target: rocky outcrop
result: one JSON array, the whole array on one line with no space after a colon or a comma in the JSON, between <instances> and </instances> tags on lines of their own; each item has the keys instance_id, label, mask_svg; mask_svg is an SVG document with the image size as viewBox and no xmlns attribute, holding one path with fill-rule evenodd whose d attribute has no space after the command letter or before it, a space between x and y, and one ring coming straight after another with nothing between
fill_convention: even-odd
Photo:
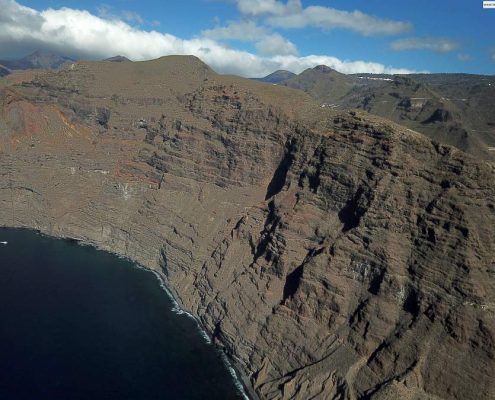
<instances>
[{"instance_id":1,"label":"rocky outcrop","mask_svg":"<svg viewBox=\"0 0 495 400\"><path fill-rule=\"evenodd\" d=\"M451 121L452 119L451 113L447 110L442 109L438 108L431 114L432 115L422 122L424 124L440 123L445 122Z\"/></svg>"},{"instance_id":2,"label":"rocky outcrop","mask_svg":"<svg viewBox=\"0 0 495 400\"><path fill-rule=\"evenodd\" d=\"M216 74L195 58L171 57L144 63L81 63L57 73L45 74L33 82L3 89L1 94L0 143L0 224L30 227L54 236L71 237L126 256L160 273L184 308L192 312L248 379L253 395L268 399L334 398L339 399L468 399L493 398L495 394L495 278L494 253L495 193L494 164L476 161L457 149L436 144L409 130L376 117L321 108L300 92Z\"/></svg>"}]
</instances>

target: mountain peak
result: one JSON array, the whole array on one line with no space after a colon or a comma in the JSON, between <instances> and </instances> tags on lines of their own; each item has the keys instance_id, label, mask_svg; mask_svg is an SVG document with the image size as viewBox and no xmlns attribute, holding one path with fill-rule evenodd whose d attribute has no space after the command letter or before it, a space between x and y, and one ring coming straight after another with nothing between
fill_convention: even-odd
<instances>
[{"instance_id":1,"label":"mountain peak","mask_svg":"<svg viewBox=\"0 0 495 400\"><path fill-rule=\"evenodd\" d=\"M104 59L103 61L114 62L133 62L128 58L124 56L118 55L116 56Z\"/></svg>"},{"instance_id":2,"label":"mountain peak","mask_svg":"<svg viewBox=\"0 0 495 400\"><path fill-rule=\"evenodd\" d=\"M337 71L325 65L319 65L315 67L314 66L313 70L316 71L324 73L338 72Z\"/></svg>"},{"instance_id":3,"label":"mountain peak","mask_svg":"<svg viewBox=\"0 0 495 400\"><path fill-rule=\"evenodd\" d=\"M295 73L285 70L278 70L262 78L253 78L256 80L263 82L277 84L287 80L297 75Z\"/></svg>"}]
</instances>

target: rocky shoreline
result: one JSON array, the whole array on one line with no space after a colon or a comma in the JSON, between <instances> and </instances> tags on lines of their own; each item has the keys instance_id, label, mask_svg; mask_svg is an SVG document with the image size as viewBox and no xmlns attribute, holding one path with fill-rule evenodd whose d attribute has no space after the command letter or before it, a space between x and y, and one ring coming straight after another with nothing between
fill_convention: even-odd
<instances>
[{"instance_id":1,"label":"rocky shoreline","mask_svg":"<svg viewBox=\"0 0 495 400\"><path fill-rule=\"evenodd\" d=\"M0 228L5 228L24 229L32 231L44 236L52 237L61 240L66 240L73 241L82 246L90 246L96 249L108 252L116 256L132 262L136 268L140 268L153 274L160 285L166 296L168 296L174 305L173 311L179 314L185 314L188 318L192 318L196 322L198 329L205 338L209 344L212 342L211 332L208 332L206 328L201 322L198 316L192 314L182 305L173 288L167 286L165 276L159 271L152 267L139 264L134 260L119 252L116 252L98 245L98 243L75 237L60 235L54 236L47 232L28 226L15 226L5 225L0 223ZM228 358L221 346L217 342L216 347L221 354L226 367L230 372L237 388L244 398L254 400L259 399L250 384L248 376L240 370L240 365L233 359Z\"/></svg>"},{"instance_id":2,"label":"rocky shoreline","mask_svg":"<svg viewBox=\"0 0 495 400\"><path fill-rule=\"evenodd\" d=\"M167 286L164 274L151 267L142 265L138 263L124 254L110 250L101 246L97 243L86 240L81 238L61 235L54 236L48 233L32 227L26 226L14 226L4 225L0 223L0 227L4 228L23 229L29 230L45 236L52 237L61 240L66 240L73 241L83 246L90 246L96 249L108 252L133 263L135 267L152 273L158 281L164 292L170 299L174 305L173 311L179 314L184 314L193 319L197 324L198 329L204 336L208 343L212 343L212 333L207 331L206 327L202 323L198 316L192 314L182 305L173 288ZM240 369L241 367L234 359L230 359L223 350L223 346L219 346L220 343L216 343L216 347L221 353L226 367L230 372L237 388L242 395L247 400L257 400L259 399L250 384L248 376Z\"/></svg>"},{"instance_id":3,"label":"rocky shoreline","mask_svg":"<svg viewBox=\"0 0 495 400\"><path fill-rule=\"evenodd\" d=\"M419 134L385 120L357 111L337 112L321 107L300 91L215 74L199 60L189 57L169 57L144 63L77 63L73 68L39 75L35 80L3 89L0 94L0 225L28 227L56 237L73 237L129 259L160 274L182 308L195 315L215 343L222 344L255 395L263 399L303 399L314 397L346 399L489 398L495 391L494 261L495 247L495 165L478 161L456 149L429 140Z\"/></svg>"}]
</instances>

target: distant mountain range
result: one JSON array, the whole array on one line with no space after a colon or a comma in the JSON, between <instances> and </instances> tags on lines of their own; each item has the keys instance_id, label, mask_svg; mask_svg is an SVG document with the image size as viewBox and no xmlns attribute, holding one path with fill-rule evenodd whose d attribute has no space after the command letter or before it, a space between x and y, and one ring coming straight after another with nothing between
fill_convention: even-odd
<instances>
[{"instance_id":1,"label":"distant mountain range","mask_svg":"<svg viewBox=\"0 0 495 400\"><path fill-rule=\"evenodd\" d=\"M124 56L119 55L117 56L111 57L103 60L103 61L116 62L132 62L131 60Z\"/></svg>"},{"instance_id":2,"label":"distant mountain range","mask_svg":"<svg viewBox=\"0 0 495 400\"><path fill-rule=\"evenodd\" d=\"M9 60L0 60L0 77L6 76L13 71L20 70L43 69L57 69L68 63L72 63L78 60L50 52L42 51L39 50L19 59ZM131 60L124 56L119 55L105 59L102 61L117 62L132 62Z\"/></svg>"},{"instance_id":3,"label":"distant mountain range","mask_svg":"<svg viewBox=\"0 0 495 400\"><path fill-rule=\"evenodd\" d=\"M325 66L317 66L298 75L293 74L288 71L278 71L265 77L256 80L303 90L321 103L321 107L329 107L338 109L353 108L361 109L386 118L424 134L435 140L452 145L483 159L495 160L495 152L489 149L495 147L495 115L492 111L495 107L495 76L489 76L462 74L417 74L405 75L343 74Z\"/></svg>"},{"instance_id":4,"label":"distant mountain range","mask_svg":"<svg viewBox=\"0 0 495 400\"><path fill-rule=\"evenodd\" d=\"M0 60L0 65L1 65L11 70L42 69L56 69L60 67L66 63L76 61L69 57L61 56L50 52L40 51L36 51L29 55L19 59L13 60Z\"/></svg>"}]
</instances>

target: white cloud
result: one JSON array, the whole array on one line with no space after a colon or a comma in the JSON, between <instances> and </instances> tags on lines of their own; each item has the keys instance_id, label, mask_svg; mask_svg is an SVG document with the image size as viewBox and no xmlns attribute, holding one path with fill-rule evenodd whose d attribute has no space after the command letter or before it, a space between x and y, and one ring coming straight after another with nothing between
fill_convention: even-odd
<instances>
[{"instance_id":1,"label":"white cloud","mask_svg":"<svg viewBox=\"0 0 495 400\"><path fill-rule=\"evenodd\" d=\"M303 70L323 63L343 73L371 72L376 73L405 73L410 71L389 67L376 63L361 61L344 61L334 57L314 55L303 57L288 54L272 56L260 56L244 51L229 48L212 39L203 37L185 40L169 34L139 29L119 20L108 20L91 14L87 11L64 8L39 11L20 5L13 0L0 0L0 55L12 55L21 51L27 52L36 49L42 49L55 51L68 56L101 59L119 54L134 60L146 60L172 54L188 54L198 56L218 72L237 74L243 76L264 76L278 69L286 69L298 73Z\"/></svg>"},{"instance_id":2,"label":"white cloud","mask_svg":"<svg viewBox=\"0 0 495 400\"><path fill-rule=\"evenodd\" d=\"M411 25L406 22L387 20L368 15L357 10L352 12L336 10L332 8L317 6L311 6L304 9L301 13L279 16L273 16L268 19L268 23L273 26L285 28L303 28L307 26L311 26L326 29L338 29L336 28L348 29L366 35L375 35L379 34L392 35L407 31L411 29Z\"/></svg>"},{"instance_id":3,"label":"white cloud","mask_svg":"<svg viewBox=\"0 0 495 400\"><path fill-rule=\"evenodd\" d=\"M268 34L268 30L266 28L259 26L253 21L231 21L225 26L220 26L201 32L202 36L212 39L219 40L229 40L252 41L256 41Z\"/></svg>"},{"instance_id":4,"label":"white cloud","mask_svg":"<svg viewBox=\"0 0 495 400\"><path fill-rule=\"evenodd\" d=\"M144 22L143 18L137 13L132 11L124 10L121 13L125 20L129 22L134 22L138 24L143 24Z\"/></svg>"},{"instance_id":5,"label":"white cloud","mask_svg":"<svg viewBox=\"0 0 495 400\"><path fill-rule=\"evenodd\" d=\"M314 55L302 57L290 56L280 56L272 57L272 61L276 62L280 67L276 69L283 69L298 73L299 73L308 68L311 68L318 65L326 65L340 72L349 74L354 73L364 73L364 72L380 74L380 73L391 74L404 74L417 72L402 68L395 68L378 63L362 61L344 61L332 56Z\"/></svg>"},{"instance_id":6,"label":"white cloud","mask_svg":"<svg viewBox=\"0 0 495 400\"><path fill-rule=\"evenodd\" d=\"M493 48L491 48L490 51L490 58L492 62L495 62L495 47Z\"/></svg>"},{"instance_id":7,"label":"white cloud","mask_svg":"<svg viewBox=\"0 0 495 400\"><path fill-rule=\"evenodd\" d=\"M468 54L463 53L459 53L457 56L458 60L459 60L463 62L468 62L472 61L472 56Z\"/></svg>"},{"instance_id":8,"label":"white cloud","mask_svg":"<svg viewBox=\"0 0 495 400\"><path fill-rule=\"evenodd\" d=\"M253 20L248 21L231 21L226 26L216 27L202 32L202 36L207 38L226 41L235 40L256 43L256 48L263 56L282 55L293 55L297 54L297 49L294 44L277 33L273 33L267 28L257 25Z\"/></svg>"},{"instance_id":9,"label":"white cloud","mask_svg":"<svg viewBox=\"0 0 495 400\"><path fill-rule=\"evenodd\" d=\"M288 0L286 4L276 0L237 0L238 9L241 13L245 15L256 16L268 14L277 15L300 12L302 9L301 0Z\"/></svg>"},{"instance_id":10,"label":"white cloud","mask_svg":"<svg viewBox=\"0 0 495 400\"><path fill-rule=\"evenodd\" d=\"M256 43L256 48L261 54L265 56L282 55L297 55L297 49L295 45L291 42L276 33L265 37Z\"/></svg>"},{"instance_id":11,"label":"white cloud","mask_svg":"<svg viewBox=\"0 0 495 400\"><path fill-rule=\"evenodd\" d=\"M381 34L392 35L408 31L412 28L411 24L407 22L384 19L369 15L357 10L353 11L345 11L323 6L311 6L303 8L300 0L290 0L285 3L275 0L237 0L238 9L245 15L256 16L266 16L268 24L275 27L288 28L294 28L315 27L327 30L332 29L348 29L366 35L377 35Z\"/></svg>"},{"instance_id":12,"label":"white cloud","mask_svg":"<svg viewBox=\"0 0 495 400\"><path fill-rule=\"evenodd\" d=\"M454 40L445 38L421 37L416 37L412 38L408 38L402 39L392 42L391 47L394 50L400 51L407 50L428 50L437 52L441 53L445 53L450 52L460 47L460 43Z\"/></svg>"},{"instance_id":13,"label":"white cloud","mask_svg":"<svg viewBox=\"0 0 495 400\"><path fill-rule=\"evenodd\" d=\"M127 10L123 10L117 13L113 7L107 4L100 4L96 9L98 16L105 19L112 19L117 20L122 19L130 23L143 24L144 20L138 13L131 11Z\"/></svg>"}]
</instances>

